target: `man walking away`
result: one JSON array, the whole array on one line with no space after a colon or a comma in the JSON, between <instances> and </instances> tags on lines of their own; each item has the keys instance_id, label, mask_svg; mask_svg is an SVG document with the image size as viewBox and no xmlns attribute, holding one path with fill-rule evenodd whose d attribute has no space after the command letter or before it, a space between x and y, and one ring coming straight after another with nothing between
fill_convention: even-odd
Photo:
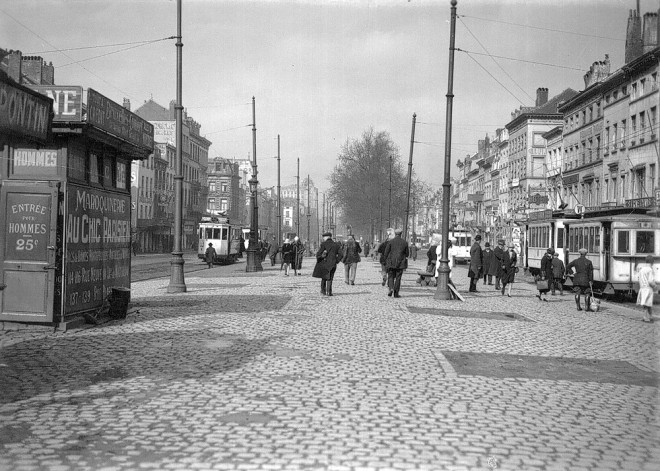
<instances>
[{"instance_id":1,"label":"man walking away","mask_svg":"<svg viewBox=\"0 0 660 471\"><path fill-rule=\"evenodd\" d=\"M474 239L475 241L470 250L470 262L468 274L470 282L469 292L478 292L476 288L477 280L480 279L483 267L483 261L482 250L480 245L481 235L477 234Z\"/></svg>"},{"instance_id":2,"label":"man walking away","mask_svg":"<svg viewBox=\"0 0 660 471\"><path fill-rule=\"evenodd\" d=\"M580 257L569 263L566 268L567 273L575 270L573 277L574 290L577 309L578 311L582 311L581 302L580 298L583 293L585 296L585 310L590 311L589 303L590 299L590 286L593 281L593 264L586 256L588 252L586 248L579 249Z\"/></svg>"},{"instance_id":3,"label":"man walking away","mask_svg":"<svg viewBox=\"0 0 660 471\"><path fill-rule=\"evenodd\" d=\"M332 289L333 280L337 264L341 258L340 253L340 249L341 245L333 241L331 232L325 232L323 235L323 242L320 246L316 254L317 261L312 274L313 277L321 279L321 295L333 296Z\"/></svg>"},{"instance_id":4,"label":"man walking away","mask_svg":"<svg viewBox=\"0 0 660 471\"><path fill-rule=\"evenodd\" d=\"M356 272L358 263L361 261L360 254L362 250L359 244L355 239L353 235L349 235L344 250L342 261L344 263L345 273L345 284L355 285Z\"/></svg>"},{"instance_id":5,"label":"man walking away","mask_svg":"<svg viewBox=\"0 0 660 471\"><path fill-rule=\"evenodd\" d=\"M494 258L494 254L490 246L490 242L486 242L485 247L482 254L483 258L483 284L485 285L487 284L492 286L493 274L491 274L491 265Z\"/></svg>"},{"instance_id":6,"label":"man walking away","mask_svg":"<svg viewBox=\"0 0 660 471\"><path fill-rule=\"evenodd\" d=\"M385 262L385 258L384 254L387 247L394 236L394 229L389 227L386 231L386 240L379 245L377 251L380 257L379 260L381 265L382 285L384 287L387 281L388 273Z\"/></svg>"},{"instance_id":7,"label":"man walking away","mask_svg":"<svg viewBox=\"0 0 660 471\"><path fill-rule=\"evenodd\" d=\"M384 253L385 263L388 273L388 296L394 295L395 298L400 298L399 294L402 274L407 267L407 258L409 254L409 250L407 242L401 236L403 229L396 229L394 238L388 243Z\"/></svg>"},{"instance_id":8,"label":"man walking away","mask_svg":"<svg viewBox=\"0 0 660 471\"><path fill-rule=\"evenodd\" d=\"M205 252L205 261L207 264L209 269L213 267L212 266L215 260L216 254L216 252L214 248L212 243L209 242L208 246Z\"/></svg>"}]
</instances>

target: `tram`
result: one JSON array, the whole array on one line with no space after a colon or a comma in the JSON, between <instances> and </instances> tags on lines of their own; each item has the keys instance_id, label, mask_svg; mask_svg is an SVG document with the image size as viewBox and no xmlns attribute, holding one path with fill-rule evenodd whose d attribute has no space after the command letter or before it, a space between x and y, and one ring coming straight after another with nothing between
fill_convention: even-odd
<instances>
[{"instance_id":1,"label":"tram","mask_svg":"<svg viewBox=\"0 0 660 471\"><path fill-rule=\"evenodd\" d=\"M538 274L540 270L540 260L547 248L552 247L559 253L565 264L579 257L579 248L586 248L588 252L586 256L592 262L594 269L594 288L605 294L617 294L632 295L639 290L638 268L648 254L657 257L660 252L660 218L646 215L644 211L628 208L615 208L617 209L595 211L581 215L566 215L561 214L528 223L526 234L527 239L528 267L532 274ZM654 270L656 283L660 283L660 267L656 264ZM568 279L566 285L572 284Z\"/></svg>"},{"instance_id":2,"label":"tram","mask_svg":"<svg viewBox=\"0 0 660 471\"><path fill-rule=\"evenodd\" d=\"M222 264L227 264L234 263L240 252L240 239L242 232L240 226L232 226L227 217L213 216L204 216L198 226L198 235L199 239L198 250L198 258L205 259L205 250L211 242L216 252L215 263Z\"/></svg>"},{"instance_id":3,"label":"tram","mask_svg":"<svg viewBox=\"0 0 660 471\"><path fill-rule=\"evenodd\" d=\"M455 253L455 262L460 263L468 263L470 260L470 251L472 244L472 236L470 232L464 231L459 231L455 230L450 232L450 237L456 238L456 243L453 245Z\"/></svg>"}]
</instances>

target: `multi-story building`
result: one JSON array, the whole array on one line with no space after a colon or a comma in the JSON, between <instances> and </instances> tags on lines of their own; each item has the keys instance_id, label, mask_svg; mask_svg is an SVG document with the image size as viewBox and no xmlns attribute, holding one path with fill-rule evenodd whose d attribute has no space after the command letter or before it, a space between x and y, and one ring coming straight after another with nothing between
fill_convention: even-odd
<instances>
[{"instance_id":1,"label":"multi-story building","mask_svg":"<svg viewBox=\"0 0 660 471\"><path fill-rule=\"evenodd\" d=\"M551 209L562 210L569 204L564 202L562 195L562 173L563 151L563 126L557 126L542 135L546 142L546 172L548 195L548 204Z\"/></svg>"},{"instance_id":2,"label":"multi-story building","mask_svg":"<svg viewBox=\"0 0 660 471\"><path fill-rule=\"evenodd\" d=\"M546 149L543 134L563 123L563 116L558 110L559 105L575 96L578 92L569 88L548 100L548 88L538 88L535 107L522 107L511 114L511 121L505 125L509 133L509 150L508 157L509 183L509 208L515 221L524 221L529 213L545 208L547 204L546 183L545 177L546 173L545 167Z\"/></svg>"},{"instance_id":3,"label":"multi-story building","mask_svg":"<svg viewBox=\"0 0 660 471\"><path fill-rule=\"evenodd\" d=\"M211 162L207 171L208 185L207 212L211 214L223 214L227 216L231 222L238 223L242 222L240 218L241 215L240 206L244 206L244 200L240 198L241 193L240 188L241 177L239 173L239 164L233 160L216 157Z\"/></svg>"},{"instance_id":4,"label":"multi-story building","mask_svg":"<svg viewBox=\"0 0 660 471\"><path fill-rule=\"evenodd\" d=\"M211 142L200 135L201 126L183 111L182 137L183 203L183 235L182 247L187 248L197 246L197 225L206 211L208 192L206 172L208 165L208 152ZM176 146L176 118L175 101L171 101L167 109L150 99L135 111L137 115L154 125L154 138L156 143L163 143Z\"/></svg>"}]
</instances>

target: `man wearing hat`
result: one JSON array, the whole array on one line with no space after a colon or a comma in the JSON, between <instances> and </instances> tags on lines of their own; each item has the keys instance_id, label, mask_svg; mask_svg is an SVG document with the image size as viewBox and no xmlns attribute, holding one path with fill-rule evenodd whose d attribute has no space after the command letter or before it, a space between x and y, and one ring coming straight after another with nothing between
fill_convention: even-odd
<instances>
[{"instance_id":1,"label":"man wearing hat","mask_svg":"<svg viewBox=\"0 0 660 471\"><path fill-rule=\"evenodd\" d=\"M566 272L569 273L574 269L573 281L576 305L578 311L582 311L580 299L581 294L585 294L585 310L590 312L589 304L591 292L590 287L593 281L593 264L586 256L588 252L586 248L579 249L580 257L569 263L566 267Z\"/></svg>"},{"instance_id":2,"label":"man wearing hat","mask_svg":"<svg viewBox=\"0 0 660 471\"><path fill-rule=\"evenodd\" d=\"M505 239L498 239L496 248L493 251L493 263L497 264L495 287L495 290L501 290L502 266L503 259L505 252Z\"/></svg>"},{"instance_id":3,"label":"man wearing hat","mask_svg":"<svg viewBox=\"0 0 660 471\"><path fill-rule=\"evenodd\" d=\"M386 267L388 271L388 296L400 297L399 295L402 273L407 267L407 258L409 254L409 250L407 242L401 236L403 229L396 229L394 232L395 236L387 245L384 254Z\"/></svg>"},{"instance_id":4,"label":"man wearing hat","mask_svg":"<svg viewBox=\"0 0 660 471\"><path fill-rule=\"evenodd\" d=\"M470 262L468 274L470 282L469 292L478 292L476 288L476 284L481 275L483 267L483 259L482 250L480 245L481 235L477 234L474 238L474 242L470 250Z\"/></svg>"},{"instance_id":5,"label":"man wearing hat","mask_svg":"<svg viewBox=\"0 0 660 471\"><path fill-rule=\"evenodd\" d=\"M209 269L213 267L212 266L215 260L216 254L216 252L211 242L209 242L207 248L205 252L205 261L207 264Z\"/></svg>"},{"instance_id":6,"label":"man wearing hat","mask_svg":"<svg viewBox=\"0 0 660 471\"><path fill-rule=\"evenodd\" d=\"M489 242L485 242L484 249L482 253L483 259L483 284L493 285L493 275L495 275L497 266L495 266L492 272L491 267L495 258Z\"/></svg>"},{"instance_id":7,"label":"man wearing hat","mask_svg":"<svg viewBox=\"0 0 660 471\"><path fill-rule=\"evenodd\" d=\"M388 244L394 237L394 229L389 227L386 231L386 240L380 244L376 252L379 253L379 261L381 265L382 285L384 287L387 281L388 273L386 266L384 254Z\"/></svg>"},{"instance_id":8,"label":"man wearing hat","mask_svg":"<svg viewBox=\"0 0 660 471\"><path fill-rule=\"evenodd\" d=\"M341 245L333 241L331 232L326 232L322 234L323 240L316 254L317 261L312 276L321 279L321 295L332 296L332 284L337 265L341 257L340 251Z\"/></svg>"}]
</instances>

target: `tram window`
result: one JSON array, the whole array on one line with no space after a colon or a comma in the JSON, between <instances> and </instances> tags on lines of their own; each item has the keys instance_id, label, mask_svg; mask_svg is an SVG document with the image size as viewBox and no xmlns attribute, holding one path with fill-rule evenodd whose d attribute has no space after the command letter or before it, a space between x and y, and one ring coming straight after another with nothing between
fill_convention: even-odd
<instances>
[{"instance_id":1,"label":"tram window","mask_svg":"<svg viewBox=\"0 0 660 471\"><path fill-rule=\"evenodd\" d=\"M549 239L549 227L545 227L543 228L544 236L544 243L542 246L543 248L547 248L550 246Z\"/></svg>"},{"instance_id":2,"label":"tram window","mask_svg":"<svg viewBox=\"0 0 660 471\"><path fill-rule=\"evenodd\" d=\"M467 243L463 245L470 246L471 246L471 236L467 235L469 236L466 236L466 239Z\"/></svg>"},{"instance_id":3,"label":"tram window","mask_svg":"<svg viewBox=\"0 0 660 471\"><path fill-rule=\"evenodd\" d=\"M214 228L213 231L213 239L220 239L220 229L218 228Z\"/></svg>"},{"instance_id":4,"label":"tram window","mask_svg":"<svg viewBox=\"0 0 660 471\"><path fill-rule=\"evenodd\" d=\"M212 228L206 228L205 230L206 234L205 238L208 239L212 239Z\"/></svg>"},{"instance_id":5,"label":"tram window","mask_svg":"<svg viewBox=\"0 0 660 471\"><path fill-rule=\"evenodd\" d=\"M584 247L584 241L583 232L583 228L579 227L581 228L578 228L578 233L577 240L578 250Z\"/></svg>"},{"instance_id":6,"label":"tram window","mask_svg":"<svg viewBox=\"0 0 660 471\"><path fill-rule=\"evenodd\" d=\"M626 230L619 230L617 238L617 253L630 253L630 232Z\"/></svg>"},{"instance_id":7,"label":"tram window","mask_svg":"<svg viewBox=\"0 0 660 471\"><path fill-rule=\"evenodd\" d=\"M588 247L587 247L590 253L592 253L596 252L595 247L594 249L595 243L595 228L590 226L589 231L589 240Z\"/></svg>"},{"instance_id":8,"label":"tram window","mask_svg":"<svg viewBox=\"0 0 660 471\"><path fill-rule=\"evenodd\" d=\"M594 243L594 252L600 252L600 228L595 228Z\"/></svg>"},{"instance_id":9,"label":"tram window","mask_svg":"<svg viewBox=\"0 0 660 471\"><path fill-rule=\"evenodd\" d=\"M559 228L558 227L557 232L556 248L563 248L564 246L564 239L563 241L564 235L564 228Z\"/></svg>"},{"instance_id":10,"label":"tram window","mask_svg":"<svg viewBox=\"0 0 660 471\"><path fill-rule=\"evenodd\" d=\"M226 228L222 228L222 240L227 240L228 236L228 229Z\"/></svg>"},{"instance_id":11,"label":"tram window","mask_svg":"<svg viewBox=\"0 0 660 471\"><path fill-rule=\"evenodd\" d=\"M654 231L645 231L637 230L636 233L636 253L639 254L645 253L646 254L653 254L655 245L654 240Z\"/></svg>"}]
</instances>

